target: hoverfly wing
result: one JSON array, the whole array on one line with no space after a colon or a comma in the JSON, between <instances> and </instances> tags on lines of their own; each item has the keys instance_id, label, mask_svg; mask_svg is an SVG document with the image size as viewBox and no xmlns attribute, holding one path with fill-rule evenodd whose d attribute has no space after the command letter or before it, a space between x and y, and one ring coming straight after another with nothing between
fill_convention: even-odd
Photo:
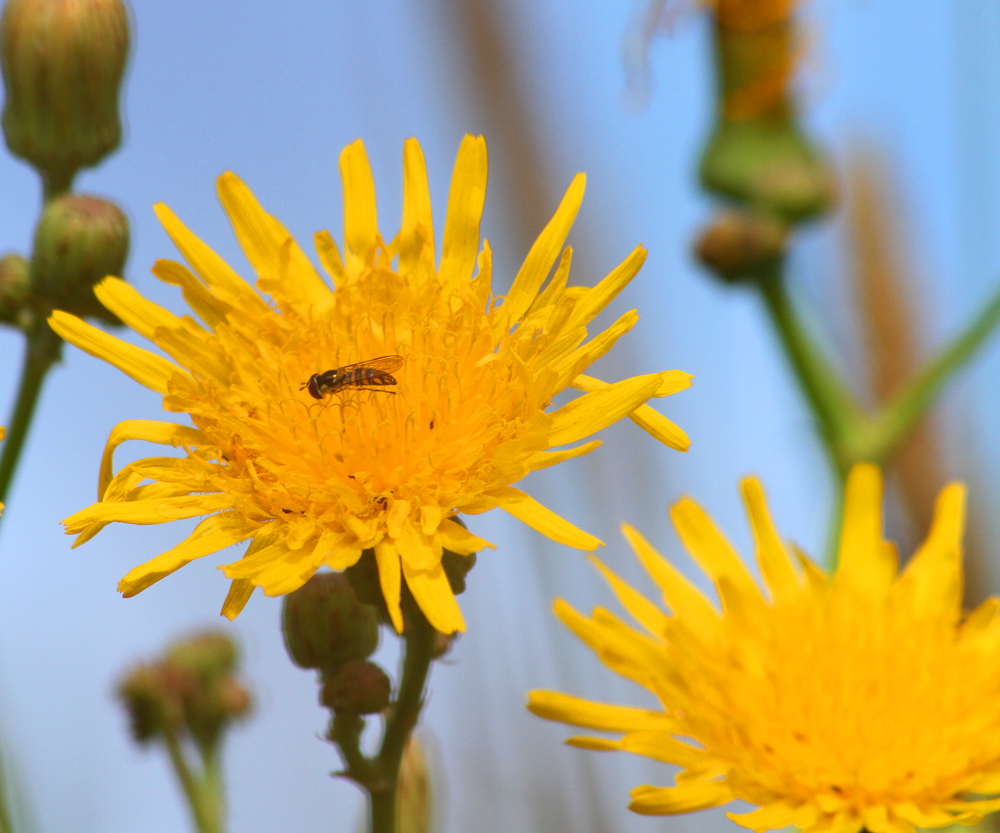
<instances>
[{"instance_id":1,"label":"hoverfly wing","mask_svg":"<svg viewBox=\"0 0 1000 833\"><path fill-rule=\"evenodd\" d=\"M396 354L378 357L341 368L342 372L349 371L356 368L368 368L386 373L391 373L400 368L404 362L404 358Z\"/></svg>"}]
</instances>

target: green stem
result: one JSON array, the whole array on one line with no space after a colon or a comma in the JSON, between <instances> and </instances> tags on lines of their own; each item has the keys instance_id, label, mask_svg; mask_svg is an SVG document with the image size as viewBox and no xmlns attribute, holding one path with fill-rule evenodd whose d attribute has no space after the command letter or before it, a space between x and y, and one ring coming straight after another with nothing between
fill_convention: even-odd
<instances>
[{"instance_id":1,"label":"green stem","mask_svg":"<svg viewBox=\"0 0 1000 833\"><path fill-rule=\"evenodd\" d=\"M51 329L44 319L39 319L28 333L21 378L17 398L0 454L0 503L4 500L11 484L24 443L28 433L39 394L46 374L51 367L60 357L62 341Z\"/></svg>"},{"instance_id":2,"label":"green stem","mask_svg":"<svg viewBox=\"0 0 1000 833\"><path fill-rule=\"evenodd\" d=\"M853 460L847 459L845 440L862 428L869 420L810 337L796 315L786 291L781 265L777 265L773 274L757 282L783 347L811 408L817 419L821 438L841 481L845 478Z\"/></svg>"},{"instance_id":3,"label":"green stem","mask_svg":"<svg viewBox=\"0 0 1000 833\"><path fill-rule=\"evenodd\" d=\"M418 721L423 702L423 695L433 654L434 630L417 606L413 605L414 614L408 619L404 635L406 647L397 699L387 717L384 735L377 761L382 776L378 788L370 790L371 810L371 833L396 833L396 798L400 763L407 740Z\"/></svg>"},{"instance_id":4,"label":"green stem","mask_svg":"<svg viewBox=\"0 0 1000 833\"><path fill-rule=\"evenodd\" d=\"M934 359L925 366L910 383L883 408L872 429L865 458L880 463L888 459L913 428L953 373L967 362L1000 322L1000 290L998 290L976 317L958 337Z\"/></svg>"},{"instance_id":5,"label":"green stem","mask_svg":"<svg viewBox=\"0 0 1000 833\"><path fill-rule=\"evenodd\" d=\"M170 758L189 805L198 833L225 833L222 817L223 804L221 796L221 778L217 759L213 756L205 756L205 771L202 778L197 778L188 765L175 733L168 729L165 733L166 743Z\"/></svg>"},{"instance_id":6,"label":"green stem","mask_svg":"<svg viewBox=\"0 0 1000 833\"><path fill-rule=\"evenodd\" d=\"M43 202L47 203L52 199L70 190L77 171L75 169L69 172L62 170L45 171L41 173L43 189Z\"/></svg>"}]
</instances>

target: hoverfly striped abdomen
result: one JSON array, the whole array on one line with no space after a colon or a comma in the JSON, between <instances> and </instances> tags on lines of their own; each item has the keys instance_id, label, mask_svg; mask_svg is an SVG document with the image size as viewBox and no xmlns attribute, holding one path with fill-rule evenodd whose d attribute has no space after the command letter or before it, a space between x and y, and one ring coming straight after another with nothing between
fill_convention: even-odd
<instances>
[{"instance_id":1,"label":"hoverfly striped abdomen","mask_svg":"<svg viewBox=\"0 0 1000 833\"><path fill-rule=\"evenodd\" d=\"M404 359L397 355L379 357L362 362L337 368L312 375L307 382L302 383L300 389L307 389L310 395L317 399L321 399L326 395L338 393L346 389L374 389L397 384L397 380L390 374L402 366ZM395 393L395 391L383 391L387 393Z\"/></svg>"}]
</instances>

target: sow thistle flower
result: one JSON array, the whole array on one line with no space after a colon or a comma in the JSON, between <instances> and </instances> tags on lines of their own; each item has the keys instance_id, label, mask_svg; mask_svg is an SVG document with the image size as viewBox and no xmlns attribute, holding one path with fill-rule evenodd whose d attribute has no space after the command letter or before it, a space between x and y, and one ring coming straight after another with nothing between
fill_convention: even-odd
<instances>
[{"instance_id":1,"label":"sow thistle flower","mask_svg":"<svg viewBox=\"0 0 1000 833\"><path fill-rule=\"evenodd\" d=\"M325 230L314 237L320 262L333 280L332 290L280 222L265 212L244 183L228 172L218 180L218 195L257 277L256 291L163 205L155 206L160 221L190 266L158 260L152 273L178 288L201 323L158 307L118 278L108 277L94 291L105 306L174 361L123 342L65 312L54 312L50 323L62 337L162 395L165 410L190 414L191 425L128 419L113 430L102 458L97 502L64 521L79 545L113 521L147 525L208 514L185 541L128 573L118 587L131 597L185 564L235 543L250 541L243 558L220 569L233 581L222 612L233 619L258 585L270 596L297 590L322 564L341 571L373 549L383 594L395 628L402 630L400 599L403 580L431 624L444 634L465 628L441 561L443 549L465 556L489 545L452 518L501 508L558 542L589 551L601 543L511 485L530 472L590 452L599 441L550 451L582 440L626 415L674 449L687 450L686 434L644 403L688 387L690 375L670 370L608 384L581 374L637 322L634 310L588 341L587 325L634 277L646 256L641 246L594 288L566 287L572 251L563 245L582 199L585 179L580 173L528 254L505 299L491 295L491 250L478 236L487 180L486 146L482 137L465 137L455 164L439 262L437 258L424 157L415 139L405 143L403 216L400 232L387 246L378 231L373 175L361 140L345 148L340 159L345 198L345 255ZM301 386L314 374L394 354L403 360L390 389L341 391L317 401ZM184 457L147 457L113 472L113 451L126 440L143 440L183 449ZM552 411L552 398L570 386L586 393Z\"/></svg>"},{"instance_id":2,"label":"sow thistle flower","mask_svg":"<svg viewBox=\"0 0 1000 833\"><path fill-rule=\"evenodd\" d=\"M742 483L766 595L709 517L691 499L680 500L671 513L682 542L713 581L721 604L721 612L629 526L623 529L640 560L662 591L669 615L594 560L642 631L598 607L588 619L560 600L556 614L615 671L649 689L660 702L659 710L600 704L553 692L532 692L528 707L543 717L621 736L570 738L569 744L595 750L625 750L680 767L674 787L641 786L633 790L631 809L644 814L675 814L715 807L739 798L760 808L731 819L757 832L794 825L807 831L894 833L975 821L1000 805L1000 602L992 597L967 616L961 611L964 488L950 484L939 496L929 537L900 575L895 548L881 536L881 475L874 466L859 465L849 476L837 571L830 576L800 552L791 557L771 521L760 484L752 478Z\"/></svg>"}]
</instances>

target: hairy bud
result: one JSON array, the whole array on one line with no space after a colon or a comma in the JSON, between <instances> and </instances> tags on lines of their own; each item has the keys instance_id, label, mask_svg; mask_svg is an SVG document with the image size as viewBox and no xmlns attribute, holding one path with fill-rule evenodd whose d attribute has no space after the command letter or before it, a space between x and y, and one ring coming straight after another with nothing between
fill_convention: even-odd
<instances>
[{"instance_id":1,"label":"hairy bud","mask_svg":"<svg viewBox=\"0 0 1000 833\"><path fill-rule=\"evenodd\" d=\"M8 0L0 20L0 61L6 92L2 121L8 147L16 155L29 162L44 175L49 194L67 190L76 172L82 167L93 166L118 146L121 136L118 96L128 51L129 37L128 14L122 0Z\"/></svg>"},{"instance_id":2,"label":"hairy bud","mask_svg":"<svg viewBox=\"0 0 1000 833\"><path fill-rule=\"evenodd\" d=\"M343 664L335 674L325 680L321 692L320 699L322 704L335 712L362 715L381 713L388 705L391 697L391 682L386 674L377 664L364 660L356 660Z\"/></svg>"}]
</instances>

